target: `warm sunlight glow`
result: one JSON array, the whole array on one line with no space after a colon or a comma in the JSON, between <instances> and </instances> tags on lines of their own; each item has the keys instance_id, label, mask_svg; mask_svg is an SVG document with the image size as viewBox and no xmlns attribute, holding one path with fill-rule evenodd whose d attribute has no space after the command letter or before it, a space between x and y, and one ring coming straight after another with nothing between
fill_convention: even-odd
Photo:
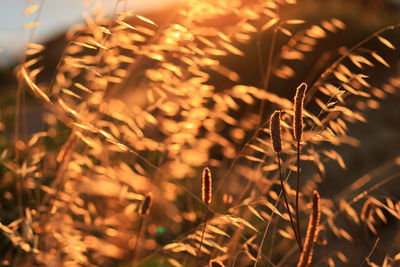
<instances>
[{"instance_id":1,"label":"warm sunlight glow","mask_svg":"<svg viewBox=\"0 0 400 267\"><path fill-rule=\"evenodd\" d=\"M161 267L290 266L400 266L400 208L399 141L400 37L399 12L394 1L356 0L352 1L294 0L140 0L51 0L3 0L0 19L0 169L0 266L157 266Z\"/></svg>"}]
</instances>

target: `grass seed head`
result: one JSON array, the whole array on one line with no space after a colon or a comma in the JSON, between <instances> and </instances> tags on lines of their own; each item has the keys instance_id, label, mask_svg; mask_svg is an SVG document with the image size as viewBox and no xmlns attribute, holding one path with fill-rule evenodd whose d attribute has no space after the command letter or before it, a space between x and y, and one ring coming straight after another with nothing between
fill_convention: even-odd
<instances>
[{"instance_id":1,"label":"grass seed head","mask_svg":"<svg viewBox=\"0 0 400 267\"><path fill-rule=\"evenodd\" d=\"M139 208L139 214L143 216L149 214L152 203L152 197L151 193L150 193L146 195L141 204Z\"/></svg>"},{"instance_id":2,"label":"grass seed head","mask_svg":"<svg viewBox=\"0 0 400 267\"><path fill-rule=\"evenodd\" d=\"M294 100L294 114L295 112L293 126L295 140L300 141L302 136L303 126L302 114L303 110L303 106L305 94L307 90L307 85L306 83L302 83L297 87L296 92L296 94Z\"/></svg>"},{"instance_id":3,"label":"grass seed head","mask_svg":"<svg viewBox=\"0 0 400 267\"><path fill-rule=\"evenodd\" d=\"M210 168L206 167L203 169L202 178L202 201L207 205L211 203L212 193L212 180Z\"/></svg>"},{"instance_id":4,"label":"grass seed head","mask_svg":"<svg viewBox=\"0 0 400 267\"><path fill-rule=\"evenodd\" d=\"M318 227L320 219L320 197L319 193L315 190L314 189L313 196L313 203L312 212L309 220L306 237L303 250L300 256L299 262L297 266L298 267L306 267L310 266L312 258L313 251L313 247L316 241L318 233Z\"/></svg>"},{"instance_id":5,"label":"grass seed head","mask_svg":"<svg viewBox=\"0 0 400 267\"><path fill-rule=\"evenodd\" d=\"M280 122L281 118L281 111L276 111L272 114L271 118L270 123L271 143L272 141L273 150L278 153L279 152L282 150L281 139L281 126Z\"/></svg>"}]
</instances>

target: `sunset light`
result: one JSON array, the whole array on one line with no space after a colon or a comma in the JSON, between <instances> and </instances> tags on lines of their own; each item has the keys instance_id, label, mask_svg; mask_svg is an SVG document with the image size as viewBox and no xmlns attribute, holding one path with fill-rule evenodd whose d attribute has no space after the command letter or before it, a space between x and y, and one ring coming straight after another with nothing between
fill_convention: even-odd
<instances>
[{"instance_id":1,"label":"sunset light","mask_svg":"<svg viewBox=\"0 0 400 267\"><path fill-rule=\"evenodd\" d=\"M0 26L0 266L216 267L400 266L400 93L400 7L395 0L302 0L140 0L2 0Z\"/></svg>"}]
</instances>

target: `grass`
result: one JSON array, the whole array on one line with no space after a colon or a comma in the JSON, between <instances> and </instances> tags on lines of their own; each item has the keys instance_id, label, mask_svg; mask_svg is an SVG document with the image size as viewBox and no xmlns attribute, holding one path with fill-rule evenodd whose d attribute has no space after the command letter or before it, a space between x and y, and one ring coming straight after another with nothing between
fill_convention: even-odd
<instances>
[{"instance_id":1,"label":"grass","mask_svg":"<svg viewBox=\"0 0 400 267\"><path fill-rule=\"evenodd\" d=\"M388 189L399 185L399 155L359 177L341 178L338 174L347 172L346 155L341 155L342 148L350 145L360 149L363 145L351 136L351 124L361 122L369 126L372 122L364 115L398 94L400 79L398 48L399 25L390 25L353 44L332 49L319 46L347 29L343 21L328 17L316 25L295 17L287 18L287 11L297 8L288 1L226 1L190 0L175 8L164 22L125 10L123 1L117 1L110 19L97 12L85 17L86 22L70 29L66 35L65 48L51 78L41 76L45 46L29 42L15 73L17 82L13 88L16 95L13 106L14 130L7 131L6 104L0 108L0 138L1 207L0 220L2 265L18 266L259 266L396 266L400 260L399 234L400 204L398 197ZM42 109L41 131L33 132L27 125L32 115L26 109L31 97ZM245 82L249 74L239 72L240 66L228 65L229 61L248 60L255 50L257 54L251 65L251 75L260 75L254 83ZM39 1L25 13L37 13L35 20L28 25L31 39L45 1ZM334 163L346 171L332 171ZM335 178L342 186L329 186ZM315 54L324 55L314 62Z\"/></svg>"}]
</instances>

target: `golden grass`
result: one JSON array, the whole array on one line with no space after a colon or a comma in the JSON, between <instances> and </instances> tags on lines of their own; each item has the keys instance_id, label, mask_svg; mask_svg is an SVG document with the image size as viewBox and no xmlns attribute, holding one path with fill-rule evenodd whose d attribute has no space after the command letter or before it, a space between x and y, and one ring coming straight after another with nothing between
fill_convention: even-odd
<instances>
[{"instance_id":1,"label":"golden grass","mask_svg":"<svg viewBox=\"0 0 400 267\"><path fill-rule=\"evenodd\" d=\"M340 48L338 56L316 62L307 85L303 83L293 92L298 81L307 79L297 76L296 65L317 50L321 41L346 29L342 21L330 18L314 25L298 19L280 17L280 8L292 8L292 1L188 0L169 14L165 21L151 20L139 14L123 11L119 0L110 19L97 9L84 16L86 22L69 29L63 53L51 80L40 79L42 53L46 48L29 40L24 57L17 69L18 90L16 99L14 142L8 141L0 154L2 189L0 229L5 238L1 264L16 266L104 266L157 264L161 266L289 266L308 266L360 265L363 260L372 266L378 261L395 266L400 260L398 247L372 255L371 248L377 236L383 236L385 227L396 226L400 218L400 202L394 195L378 193L385 186L398 180L398 157L359 178L344 182L345 188L325 188L325 180L332 177L330 161L345 169L348 163L339 153L344 145L358 146L358 141L349 135L350 124L358 121L367 122L365 111L378 108L384 98L396 93L400 85L400 73L386 53L397 53L399 25L388 26L349 48ZM242 75L224 64L226 58L237 60L248 57L244 49L254 39L259 50L269 44L267 53L260 53L252 71L260 73L261 88L244 83ZM26 89L44 110L42 130L27 137L23 132ZM314 204L303 250L301 237L303 223L301 218L309 214L308 200L312 195ZM368 76L385 68L391 76L381 83ZM26 9L25 14L39 14L45 2ZM277 81L292 92L288 96L274 87ZM27 25L32 35L40 20L39 16ZM298 180L294 189L290 178L295 171ZM280 110L267 119L269 107ZM222 77L220 83L213 84L214 77ZM372 44L380 46L371 51Z\"/></svg>"}]
</instances>

